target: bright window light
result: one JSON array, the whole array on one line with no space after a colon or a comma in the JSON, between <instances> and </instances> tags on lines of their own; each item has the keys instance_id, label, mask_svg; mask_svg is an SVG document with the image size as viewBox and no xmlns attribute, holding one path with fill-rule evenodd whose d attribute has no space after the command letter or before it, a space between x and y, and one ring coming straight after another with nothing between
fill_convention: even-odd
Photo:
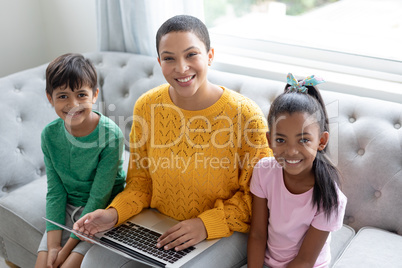
<instances>
[{"instance_id":1,"label":"bright window light","mask_svg":"<svg viewBox=\"0 0 402 268\"><path fill-rule=\"evenodd\" d=\"M241 0L204 0L205 22L209 29L214 47L224 52L226 61L232 55L233 60L247 65L247 59L253 59L260 62L267 62L298 66L302 66L349 75L395 83L386 89L394 92L402 90L402 17L400 13L402 9L402 0ZM253 68L253 72L258 71L258 68Z\"/></svg>"},{"instance_id":2,"label":"bright window light","mask_svg":"<svg viewBox=\"0 0 402 268\"><path fill-rule=\"evenodd\" d=\"M264 40L341 52L397 61L402 61L402 17L400 12L402 8L402 1L398 0L299 0L284 0L280 1L260 0L241 1L237 0L205 0L206 20L207 25L213 33L218 33L259 40Z\"/></svg>"}]
</instances>

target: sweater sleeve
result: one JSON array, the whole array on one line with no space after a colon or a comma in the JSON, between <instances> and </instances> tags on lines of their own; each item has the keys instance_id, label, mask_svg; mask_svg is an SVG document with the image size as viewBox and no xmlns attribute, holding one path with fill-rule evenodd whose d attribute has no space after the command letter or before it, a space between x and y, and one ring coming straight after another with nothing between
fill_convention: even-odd
<instances>
[{"instance_id":1,"label":"sweater sleeve","mask_svg":"<svg viewBox=\"0 0 402 268\"><path fill-rule=\"evenodd\" d=\"M90 192L88 200L82 213L84 215L100 208L104 208L107 206L116 184L120 184L122 189L125 182L119 178L123 175L119 174L119 167L123 165L124 138L118 126L114 124L107 123L107 129L106 133L110 135L106 137L104 145L99 157L99 160L92 186Z\"/></svg>"},{"instance_id":2,"label":"sweater sleeve","mask_svg":"<svg viewBox=\"0 0 402 268\"><path fill-rule=\"evenodd\" d=\"M117 195L109 206L115 208L118 213L118 219L117 226L138 213L145 207L149 207L150 205L152 192L152 181L149 173L147 161L147 139L149 134L148 132L146 116L146 109L142 106L145 105L144 99L139 99L136 103L134 109L133 124L130 135L130 157L125 188L121 193Z\"/></svg>"},{"instance_id":3,"label":"sweater sleeve","mask_svg":"<svg viewBox=\"0 0 402 268\"><path fill-rule=\"evenodd\" d=\"M46 169L47 181L46 211L46 218L52 220L61 224L65 224L65 215L67 200L67 193L59 176L55 170L50 156L46 140L46 129L42 132L41 139L41 143L42 151L44 155L44 160ZM46 231L56 230L60 230L61 228L46 221Z\"/></svg>"},{"instance_id":4,"label":"sweater sleeve","mask_svg":"<svg viewBox=\"0 0 402 268\"><path fill-rule=\"evenodd\" d=\"M241 133L237 135L242 135L241 144L237 149L238 158L235 163L238 167L239 173L238 180L239 190L233 194L231 198L225 200L221 199L216 200L214 208L201 213L199 216L204 223L208 234L208 239L230 236L234 231L241 232L248 232L251 219L251 208L252 196L250 192L250 181L254 165L262 158L272 154L267 142L266 137L267 128L266 121L260 109L252 103L244 102L242 109L242 118Z\"/></svg>"}]
</instances>

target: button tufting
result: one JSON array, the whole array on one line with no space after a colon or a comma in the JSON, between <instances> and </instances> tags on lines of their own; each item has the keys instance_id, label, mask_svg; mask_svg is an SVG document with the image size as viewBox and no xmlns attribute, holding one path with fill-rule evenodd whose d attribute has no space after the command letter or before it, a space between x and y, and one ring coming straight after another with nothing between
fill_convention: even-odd
<instances>
[{"instance_id":1,"label":"button tufting","mask_svg":"<svg viewBox=\"0 0 402 268\"><path fill-rule=\"evenodd\" d=\"M393 126L397 129L400 129L401 128L401 124L399 123L397 123Z\"/></svg>"},{"instance_id":2,"label":"button tufting","mask_svg":"<svg viewBox=\"0 0 402 268\"><path fill-rule=\"evenodd\" d=\"M14 88L14 92L18 93L22 91L18 88Z\"/></svg>"},{"instance_id":3,"label":"button tufting","mask_svg":"<svg viewBox=\"0 0 402 268\"><path fill-rule=\"evenodd\" d=\"M5 192L9 191L8 190L8 189L5 185L3 188L2 186L2 191Z\"/></svg>"},{"instance_id":4,"label":"button tufting","mask_svg":"<svg viewBox=\"0 0 402 268\"><path fill-rule=\"evenodd\" d=\"M17 122L21 123L22 121L22 119L19 115L16 119Z\"/></svg>"},{"instance_id":5,"label":"button tufting","mask_svg":"<svg viewBox=\"0 0 402 268\"><path fill-rule=\"evenodd\" d=\"M22 149L18 147L15 149L16 154L17 153L22 153Z\"/></svg>"},{"instance_id":6,"label":"button tufting","mask_svg":"<svg viewBox=\"0 0 402 268\"><path fill-rule=\"evenodd\" d=\"M365 150L364 149L359 149L357 153L362 156L363 154L364 156Z\"/></svg>"},{"instance_id":7,"label":"button tufting","mask_svg":"<svg viewBox=\"0 0 402 268\"><path fill-rule=\"evenodd\" d=\"M124 98L128 98L129 97L129 93L128 92L124 94Z\"/></svg>"},{"instance_id":8,"label":"button tufting","mask_svg":"<svg viewBox=\"0 0 402 268\"><path fill-rule=\"evenodd\" d=\"M382 194L381 195L381 191L377 190L374 192L374 194L376 198L380 198Z\"/></svg>"},{"instance_id":9,"label":"button tufting","mask_svg":"<svg viewBox=\"0 0 402 268\"><path fill-rule=\"evenodd\" d=\"M108 105L108 107L109 111L113 111L112 112L116 110L116 106L117 105L112 104Z\"/></svg>"},{"instance_id":10,"label":"button tufting","mask_svg":"<svg viewBox=\"0 0 402 268\"><path fill-rule=\"evenodd\" d=\"M350 123L353 123L357 120L353 117L350 117L349 120Z\"/></svg>"}]
</instances>

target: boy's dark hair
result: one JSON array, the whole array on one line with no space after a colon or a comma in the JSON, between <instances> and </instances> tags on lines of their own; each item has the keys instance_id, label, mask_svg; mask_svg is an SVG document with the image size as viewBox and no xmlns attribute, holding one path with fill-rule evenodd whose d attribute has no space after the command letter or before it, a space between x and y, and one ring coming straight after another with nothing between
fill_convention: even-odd
<instances>
[{"instance_id":1,"label":"boy's dark hair","mask_svg":"<svg viewBox=\"0 0 402 268\"><path fill-rule=\"evenodd\" d=\"M92 63L89 59L85 59L81 54L70 53L59 56L51 62L50 62L46 70L46 93L51 96L54 90L60 87L64 89L68 87L73 91L82 87L85 86L91 87L94 94L95 94L97 87L97 75L96 70Z\"/></svg>"},{"instance_id":2,"label":"boy's dark hair","mask_svg":"<svg viewBox=\"0 0 402 268\"><path fill-rule=\"evenodd\" d=\"M206 26L202 21L195 17L187 15L178 15L169 19L162 24L158 30L156 36L156 47L159 58L159 44L162 37L167 34L171 32L192 32L204 43L207 53L210 49L210 39L208 30Z\"/></svg>"},{"instance_id":3,"label":"boy's dark hair","mask_svg":"<svg viewBox=\"0 0 402 268\"><path fill-rule=\"evenodd\" d=\"M290 85L287 84L283 93L275 99L270 108L268 119L268 126L271 130L275 121L275 118L284 113L288 113L305 112L314 117L319 125L321 133L325 131L329 132L329 122L324 102L318 89L314 86L307 86L307 93L294 92L289 90ZM313 163L313 170L315 177L315 182L313 192L312 206L316 205L318 210L322 208L328 220L333 208L337 214L336 208L339 202L336 187L336 183L340 184L340 174L336 167L330 161L325 154L327 146L321 151L319 150Z\"/></svg>"}]
</instances>

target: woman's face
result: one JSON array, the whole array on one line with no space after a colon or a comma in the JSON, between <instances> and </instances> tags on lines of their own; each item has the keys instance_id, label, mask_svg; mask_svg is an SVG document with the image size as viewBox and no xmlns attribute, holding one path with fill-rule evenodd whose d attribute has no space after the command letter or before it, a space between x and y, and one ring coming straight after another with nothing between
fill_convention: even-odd
<instances>
[{"instance_id":1,"label":"woman's face","mask_svg":"<svg viewBox=\"0 0 402 268\"><path fill-rule=\"evenodd\" d=\"M162 72L165 78L174 90L175 97L187 99L197 99L197 96L200 96L206 92L208 83L207 76L207 69L213 58L214 54L213 49L207 52L205 45L193 32L170 32L161 38L159 46L159 56L158 60L162 69Z\"/></svg>"}]
</instances>

